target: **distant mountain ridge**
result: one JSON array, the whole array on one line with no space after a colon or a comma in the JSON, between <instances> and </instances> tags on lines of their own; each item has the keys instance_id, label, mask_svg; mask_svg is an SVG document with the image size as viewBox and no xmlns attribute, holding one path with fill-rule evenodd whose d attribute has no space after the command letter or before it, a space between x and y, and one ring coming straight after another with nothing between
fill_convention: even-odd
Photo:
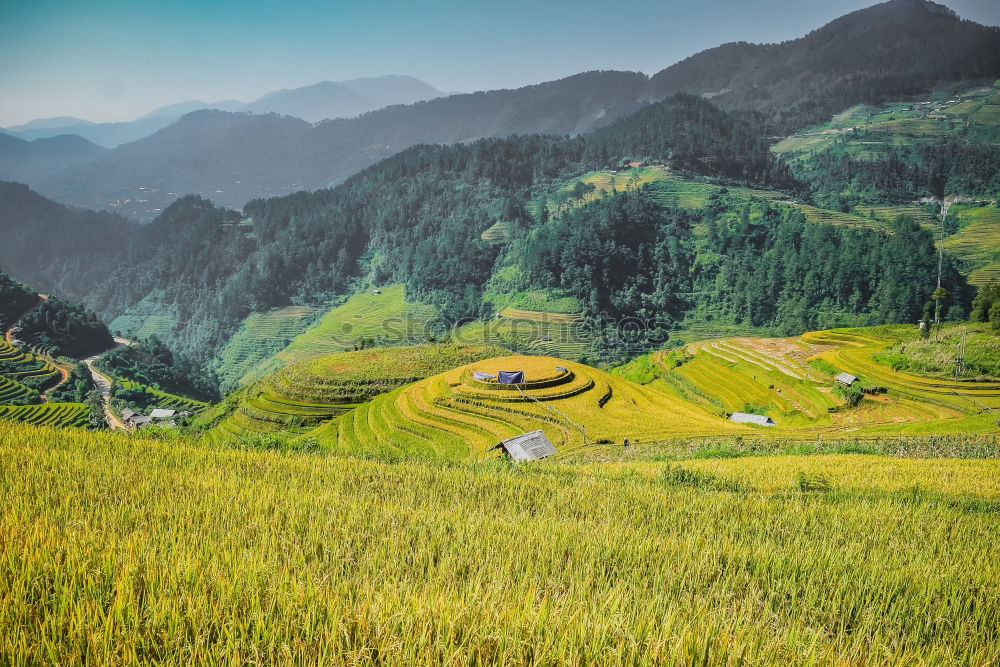
<instances>
[{"instance_id":1,"label":"distant mountain ridge","mask_svg":"<svg viewBox=\"0 0 1000 667\"><path fill-rule=\"evenodd\" d=\"M962 19L948 7L925 0L891 0L840 17L798 39L775 44L730 43L702 51L652 76L647 93L649 100L680 92L707 95L717 106L790 114L797 111L811 113L810 120L819 120L859 102L873 104L920 93L944 81L995 79L1000 73L1000 28L984 26Z\"/></svg>"},{"instance_id":2,"label":"distant mountain ridge","mask_svg":"<svg viewBox=\"0 0 1000 667\"><path fill-rule=\"evenodd\" d=\"M388 75L337 82L326 81L298 88L272 91L249 103L233 100L226 100L210 103L199 100L186 101L161 107L135 120L122 122L96 123L72 117L37 119L25 124L0 129L4 133L30 141L62 135L77 135L108 149L146 137L178 121L183 115L204 109L261 114L273 113L297 117L312 123L327 119L348 118L395 104L409 104L447 95L432 86L411 76Z\"/></svg>"}]
</instances>

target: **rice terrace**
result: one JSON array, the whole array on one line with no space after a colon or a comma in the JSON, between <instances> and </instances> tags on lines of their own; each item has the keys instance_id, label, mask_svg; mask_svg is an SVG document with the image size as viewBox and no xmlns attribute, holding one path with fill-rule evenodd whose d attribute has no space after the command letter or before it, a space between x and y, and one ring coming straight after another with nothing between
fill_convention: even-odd
<instances>
[{"instance_id":1,"label":"rice terrace","mask_svg":"<svg viewBox=\"0 0 1000 667\"><path fill-rule=\"evenodd\" d=\"M127 7L57 1L5 11L0 137L0 666L61 665L827 666L1000 665L1000 82L1000 5L969 0L801 3L649 2L595 12L558 3L372 7L339 3L133 3Z\"/></svg>"}]
</instances>

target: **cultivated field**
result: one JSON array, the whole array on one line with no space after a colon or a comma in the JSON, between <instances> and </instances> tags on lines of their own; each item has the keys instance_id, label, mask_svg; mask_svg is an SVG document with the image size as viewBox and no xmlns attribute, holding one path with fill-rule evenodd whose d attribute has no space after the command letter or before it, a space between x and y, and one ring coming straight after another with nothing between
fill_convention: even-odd
<instances>
[{"instance_id":1,"label":"cultivated field","mask_svg":"<svg viewBox=\"0 0 1000 667\"><path fill-rule=\"evenodd\" d=\"M353 350L355 343L364 338L373 340L379 345L392 345L413 344L426 342L428 335L428 326L438 315L437 309L430 305L406 302L404 285L394 285L380 289L381 293L376 295L372 291L355 295L342 305L334 308L320 318L316 324L293 339L291 343L277 354L277 359L282 364L288 364L338 352Z\"/></svg>"},{"instance_id":2,"label":"cultivated field","mask_svg":"<svg viewBox=\"0 0 1000 667\"><path fill-rule=\"evenodd\" d=\"M624 437L633 441L725 433L749 432L749 428L736 425L701 408L587 366L557 358L520 356L516 355L485 360L462 366L384 394L340 417L312 433L325 448L336 452L388 458L431 458L461 460L481 458L487 450L501 440L532 430L542 430L564 455L584 447L622 444ZM499 370L524 370L526 384L520 387L476 380L474 372L496 375Z\"/></svg>"},{"instance_id":3,"label":"cultivated field","mask_svg":"<svg viewBox=\"0 0 1000 667\"><path fill-rule=\"evenodd\" d=\"M235 442L255 434L280 433L288 435L305 433L336 416L343 414L383 393L474 360L492 357L505 353L503 349L484 346L424 345L372 349L334 354L287 366L230 397L221 405L208 410L199 421L204 425L218 424L205 435L212 443Z\"/></svg>"},{"instance_id":4,"label":"cultivated field","mask_svg":"<svg viewBox=\"0 0 1000 667\"><path fill-rule=\"evenodd\" d=\"M795 432L801 437L850 433L860 435L887 433L994 433L1000 413L1000 382L935 378L897 371L872 359L901 342L917 338L913 327L879 327L812 332L796 338L719 338L692 343L677 351L655 353L626 365L617 372L624 377L633 377L668 395L677 396L717 414L747 412L769 416L777 423L774 428L756 427L757 431L783 437ZM858 406L850 408L838 394L834 375L843 371L858 377L866 392ZM948 349L941 354L955 354L953 339L939 343Z\"/></svg>"},{"instance_id":5,"label":"cultivated field","mask_svg":"<svg viewBox=\"0 0 1000 667\"><path fill-rule=\"evenodd\" d=\"M142 437L0 424L0 654L26 664L208 663L689 665L790 664L995 664L1000 661L1000 567L991 554L1000 525L997 461L905 460L866 456L814 456L599 465L401 462L197 447L183 441L157 442Z\"/></svg>"},{"instance_id":6,"label":"cultivated field","mask_svg":"<svg viewBox=\"0 0 1000 667\"><path fill-rule=\"evenodd\" d=\"M245 318L237 331L216 356L215 367L224 387L232 388L250 383L281 366L274 356L307 328L307 322L317 309L304 306L290 306L265 313L254 313Z\"/></svg>"}]
</instances>

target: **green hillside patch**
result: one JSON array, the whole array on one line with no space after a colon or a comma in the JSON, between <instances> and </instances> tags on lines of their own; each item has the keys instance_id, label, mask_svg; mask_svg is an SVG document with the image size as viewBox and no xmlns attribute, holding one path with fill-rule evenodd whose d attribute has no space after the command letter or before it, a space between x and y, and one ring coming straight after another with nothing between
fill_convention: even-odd
<instances>
[{"instance_id":1,"label":"green hillside patch","mask_svg":"<svg viewBox=\"0 0 1000 667\"><path fill-rule=\"evenodd\" d=\"M513 227L513 223L505 221L498 221L485 230L481 235L481 239L493 243L502 243L509 239Z\"/></svg>"},{"instance_id":2,"label":"green hillside patch","mask_svg":"<svg viewBox=\"0 0 1000 667\"><path fill-rule=\"evenodd\" d=\"M958 232L944 240L944 247L946 251L970 263L972 269L968 279L970 283L979 286L985 285L991 280L1000 279L1000 209L994 204L989 206L968 208L956 206L959 228Z\"/></svg>"},{"instance_id":3,"label":"green hillside patch","mask_svg":"<svg viewBox=\"0 0 1000 667\"><path fill-rule=\"evenodd\" d=\"M305 306L290 306L265 313L253 313L244 320L237 331L218 354L214 362L214 368L223 387L230 388L250 383L276 369L280 364L275 355L291 343L294 338L305 330L310 319L317 309Z\"/></svg>"},{"instance_id":4,"label":"green hillside patch","mask_svg":"<svg viewBox=\"0 0 1000 667\"><path fill-rule=\"evenodd\" d=\"M290 344L278 353L277 358L284 365L338 352L351 350L363 340L373 342L375 346L402 345L425 342L430 332L428 327L438 316L438 308L426 304L406 302L404 285L394 285L379 289L379 295L372 290L353 296L345 303L330 310L306 331L294 338Z\"/></svg>"}]
</instances>

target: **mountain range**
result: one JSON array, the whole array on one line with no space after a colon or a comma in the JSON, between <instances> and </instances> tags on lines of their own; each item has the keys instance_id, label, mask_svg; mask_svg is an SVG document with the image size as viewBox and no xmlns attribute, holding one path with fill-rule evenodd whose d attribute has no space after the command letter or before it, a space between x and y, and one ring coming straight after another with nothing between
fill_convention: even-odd
<instances>
[{"instance_id":1,"label":"mountain range","mask_svg":"<svg viewBox=\"0 0 1000 667\"><path fill-rule=\"evenodd\" d=\"M394 104L408 104L443 96L443 92L411 76L388 75L337 82L326 81L298 88L272 91L249 103L233 100L224 100L210 103L199 100L186 101L161 107L133 121L97 123L73 117L63 117L36 119L25 124L0 129L0 132L29 141L66 135L77 135L105 148L112 148L147 136L175 122L185 114L204 109L261 114L273 113L297 117L310 122L316 122L327 119L352 117Z\"/></svg>"},{"instance_id":2,"label":"mountain range","mask_svg":"<svg viewBox=\"0 0 1000 667\"><path fill-rule=\"evenodd\" d=\"M964 21L945 7L925 0L893 0L846 15L798 39L773 45L734 43L701 52L650 77L634 72L591 72L519 89L455 95L410 104L389 106L357 116L313 123L316 108L336 108L357 112L362 98L381 105L390 99L434 95L434 89L404 76L315 86L272 93L249 105L251 111L275 110L286 115L198 110L148 136L104 152L92 146L76 146L73 160L64 160L47 145L0 145L0 178L24 182L48 197L73 205L112 210L148 221L182 194L197 193L234 208L253 198L332 186L366 166L416 144L466 142L482 138L537 133L576 135L604 126L648 103L679 91L703 95L722 108L765 114L773 133L787 133L858 103L871 103L923 94L935 86L963 81L991 81L1000 75L1000 29ZM166 116L136 122L165 122Z\"/></svg>"}]
</instances>

